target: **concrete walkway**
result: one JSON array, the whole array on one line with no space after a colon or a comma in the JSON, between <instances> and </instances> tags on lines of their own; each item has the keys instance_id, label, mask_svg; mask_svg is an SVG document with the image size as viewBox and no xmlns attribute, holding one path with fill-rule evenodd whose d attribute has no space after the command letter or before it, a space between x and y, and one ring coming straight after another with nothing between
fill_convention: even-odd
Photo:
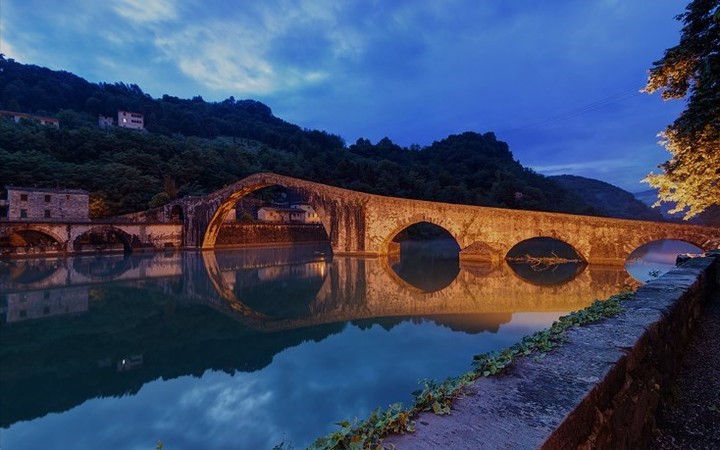
<instances>
[{"instance_id":1,"label":"concrete walkway","mask_svg":"<svg viewBox=\"0 0 720 450\"><path fill-rule=\"evenodd\" d=\"M661 405L657 417L658 432L650 443L649 448L656 449L720 449L720 290L711 297L705 307L694 336L684 357L674 394L665 404Z\"/></svg>"}]
</instances>

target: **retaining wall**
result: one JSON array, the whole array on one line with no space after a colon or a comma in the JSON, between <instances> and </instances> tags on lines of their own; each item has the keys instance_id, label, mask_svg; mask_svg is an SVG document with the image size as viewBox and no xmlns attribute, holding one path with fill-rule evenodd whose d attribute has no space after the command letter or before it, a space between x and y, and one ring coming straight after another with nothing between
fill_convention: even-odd
<instances>
[{"instance_id":1,"label":"retaining wall","mask_svg":"<svg viewBox=\"0 0 720 450\"><path fill-rule=\"evenodd\" d=\"M306 242L328 242L329 239L322 225L318 224L284 224L262 223L227 223L222 225L216 241L216 247L237 246L254 246L287 243Z\"/></svg>"},{"instance_id":2,"label":"retaining wall","mask_svg":"<svg viewBox=\"0 0 720 450\"><path fill-rule=\"evenodd\" d=\"M476 449L595 448L599 449L644 448L655 426L655 412L661 397L668 394L680 366L680 359L710 291L719 287L720 253L715 256L691 259L668 273L638 289L633 298L623 303L623 311L615 317L569 331L568 340L561 348L540 360L532 357L521 358L500 376L479 379L455 405L450 416L441 416L425 413L418 418L416 433L386 438L386 444L395 444L397 449Z\"/></svg>"}]
</instances>

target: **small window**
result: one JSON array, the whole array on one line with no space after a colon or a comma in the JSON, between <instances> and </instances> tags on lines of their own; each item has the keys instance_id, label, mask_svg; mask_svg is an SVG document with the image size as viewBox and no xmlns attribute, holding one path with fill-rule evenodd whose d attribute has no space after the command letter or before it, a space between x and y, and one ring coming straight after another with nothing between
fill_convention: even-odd
<instances>
[{"instance_id":1,"label":"small window","mask_svg":"<svg viewBox=\"0 0 720 450\"><path fill-rule=\"evenodd\" d=\"M45 202L48 203L51 201L51 195L45 195L44 198Z\"/></svg>"},{"instance_id":2,"label":"small window","mask_svg":"<svg viewBox=\"0 0 720 450\"><path fill-rule=\"evenodd\" d=\"M28 195L26 194L21 194L20 196L20 200L23 201L27 201L28 199Z\"/></svg>"},{"instance_id":3,"label":"small window","mask_svg":"<svg viewBox=\"0 0 720 450\"><path fill-rule=\"evenodd\" d=\"M25 310L20 310L19 313L19 317L22 318L26 318L27 316L27 311Z\"/></svg>"},{"instance_id":4,"label":"small window","mask_svg":"<svg viewBox=\"0 0 720 450\"><path fill-rule=\"evenodd\" d=\"M45 211L44 209L44 217L46 218L50 218L51 216L51 211L46 209Z\"/></svg>"},{"instance_id":5,"label":"small window","mask_svg":"<svg viewBox=\"0 0 720 450\"><path fill-rule=\"evenodd\" d=\"M44 315L49 315L50 313L50 306L46 306L48 305L44 306L43 311Z\"/></svg>"},{"instance_id":6,"label":"small window","mask_svg":"<svg viewBox=\"0 0 720 450\"><path fill-rule=\"evenodd\" d=\"M23 218L27 218L27 210L25 209L21 209L20 212L20 217Z\"/></svg>"}]
</instances>

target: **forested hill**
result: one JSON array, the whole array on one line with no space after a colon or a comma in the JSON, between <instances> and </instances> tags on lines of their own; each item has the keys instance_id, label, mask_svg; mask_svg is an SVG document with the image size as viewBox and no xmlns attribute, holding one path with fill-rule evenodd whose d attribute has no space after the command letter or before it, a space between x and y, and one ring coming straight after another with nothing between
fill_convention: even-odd
<instances>
[{"instance_id":1,"label":"forested hill","mask_svg":"<svg viewBox=\"0 0 720 450\"><path fill-rule=\"evenodd\" d=\"M304 129L275 117L269 107L257 101L228 99L221 102L206 102L200 96L189 100L166 95L158 99L152 98L136 85L91 83L70 73L24 64L0 56L0 109L58 118L61 124L59 129L27 121L0 120L0 185L82 188L92 192L93 213L97 216L137 211L161 204L176 196L205 194L257 171L268 171L377 194L448 202L528 209L593 214L602 213L553 181L521 166L514 158L507 145L490 133L469 132L450 136L427 147L402 148L386 138L374 144L364 138L347 147L340 137L321 131ZM101 129L98 125L98 115L117 117L117 109L144 113L146 133L119 128Z\"/></svg>"},{"instance_id":2,"label":"forested hill","mask_svg":"<svg viewBox=\"0 0 720 450\"><path fill-rule=\"evenodd\" d=\"M603 181L572 175L551 176L550 178L572 192L582 193L583 198L591 203L599 210L613 217L631 219L638 219L654 221L663 221L664 217L658 209L653 209L638 199L631 193Z\"/></svg>"}]
</instances>

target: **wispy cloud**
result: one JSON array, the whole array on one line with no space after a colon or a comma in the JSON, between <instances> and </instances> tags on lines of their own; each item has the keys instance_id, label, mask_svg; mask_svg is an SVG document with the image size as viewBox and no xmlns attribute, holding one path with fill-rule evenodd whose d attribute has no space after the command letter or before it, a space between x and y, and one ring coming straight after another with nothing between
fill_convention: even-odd
<instances>
[{"instance_id":1,"label":"wispy cloud","mask_svg":"<svg viewBox=\"0 0 720 450\"><path fill-rule=\"evenodd\" d=\"M167 21L175 20L178 16L174 1L170 0L116 0L110 3L114 11L119 15L134 22L141 23L145 23Z\"/></svg>"},{"instance_id":2,"label":"wispy cloud","mask_svg":"<svg viewBox=\"0 0 720 450\"><path fill-rule=\"evenodd\" d=\"M215 18L211 20L178 28L166 28L156 34L154 44L170 60L174 61L183 73L212 90L229 91L240 94L261 95L321 82L330 76L329 64L339 58L351 58L361 51L357 36L352 33L342 33L337 15L338 11L333 2L290 2L281 2L274 4L261 3L245 5L244 9L226 18Z\"/></svg>"},{"instance_id":3,"label":"wispy cloud","mask_svg":"<svg viewBox=\"0 0 720 450\"><path fill-rule=\"evenodd\" d=\"M532 165L531 168L540 173L547 175L556 175L582 172L590 170L602 173L611 172L621 168L630 167L634 164L626 159L608 159L603 160L592 160L579 162L555 164L543 165Z\"/></svg>"},{"instance_id":4,"label":"wispy cloud","mask_svg":"<svg viewBox=\"0 0 720 450\"><path fill-rule=\"evenodd\" d=\"M22 59L22 55L18 54L9 38L7 30L4 22L0 19L0 43L2 43L0 48L0 52L9 58Z\"/></svg>"}]
</instances>

